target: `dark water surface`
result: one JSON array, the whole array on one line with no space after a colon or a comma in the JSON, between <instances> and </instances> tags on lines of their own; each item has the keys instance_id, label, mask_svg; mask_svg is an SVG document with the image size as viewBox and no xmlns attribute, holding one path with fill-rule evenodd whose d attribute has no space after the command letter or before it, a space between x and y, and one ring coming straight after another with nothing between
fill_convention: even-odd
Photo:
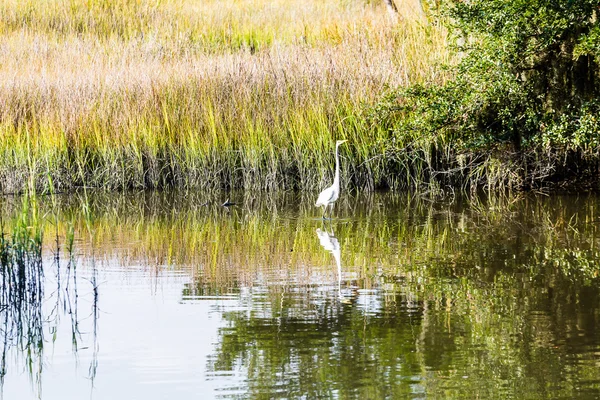
<instances>
[{"instance_id":1,"label":"dark water surface","mask_svg":"<svg viewBox=\"0 0 600 400\"><path fill-rule=\"evenodd\" d=\"M13 241L12 252L4 252L0 318L3 399L61 399L369 398L600 398L600 196L525 196L502 198L454 198L434 199L388 194L345 196L336 206L334 220L323 222L311 198L288 194L277 195L174 193L121 194L85 193L62 197L40 197L34 202L13 196L0 200L4 238ZM14 244L18 224L28 233L43 230L43 250L40 257ZM228 197L237 205L227 209L219 205Z\"/></svg>"}]
</instances>

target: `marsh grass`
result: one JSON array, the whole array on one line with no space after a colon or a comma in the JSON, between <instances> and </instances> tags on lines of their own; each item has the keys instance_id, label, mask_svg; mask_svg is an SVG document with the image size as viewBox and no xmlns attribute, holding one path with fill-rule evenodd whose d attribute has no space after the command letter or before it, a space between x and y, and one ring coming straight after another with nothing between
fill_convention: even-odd
<instances>
[{"instance_id":1,"label":"marsh grass","mask_svg":"<svg viewBox=\"0 0 600 400\"><path fill-rule=\"evenodd\" d=\"M62 191L81 186L110 189L174 187L283 189L302 188L316 189L332 176L332 143L340 137L350 141L343 151L343 183L349 187L372 188L404 186L411 181L400 173L402 166L386 154L389 133L368 122L365 112L386 88L427 81L441 82L446 78L439 65L450 60L444 29L418 15L412 2L405 2L398 19L391 20L383 5L360 1L258 2L114 0L66 0L45 2L8 0L0 5L0 180L0 192L20 192L31 186L41 191Z\"/></svg>"}]
</instances>

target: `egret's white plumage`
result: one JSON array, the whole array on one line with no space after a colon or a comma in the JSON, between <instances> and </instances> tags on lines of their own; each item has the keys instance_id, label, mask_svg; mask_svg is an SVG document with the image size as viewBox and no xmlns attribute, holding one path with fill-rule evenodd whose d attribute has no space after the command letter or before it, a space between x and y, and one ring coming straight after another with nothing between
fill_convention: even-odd
<instances>
[{"instance_id":1,"label":"egret's white plumage","mask_svg":"<svg viewBox=\"0 0 600 400\"><path fill-rule=\"evenodd\" d=\"M332 212L333 207L333 203L339 198L340 191L339 174L340 170L338 149L341 144L348 140L340 140L336 142L335 155L335 175L333 185L323 190L319 195L315 205L324 208L323 218L325 218L327 207L330 206L330 217Z\"/></svg>"}]
</instances>

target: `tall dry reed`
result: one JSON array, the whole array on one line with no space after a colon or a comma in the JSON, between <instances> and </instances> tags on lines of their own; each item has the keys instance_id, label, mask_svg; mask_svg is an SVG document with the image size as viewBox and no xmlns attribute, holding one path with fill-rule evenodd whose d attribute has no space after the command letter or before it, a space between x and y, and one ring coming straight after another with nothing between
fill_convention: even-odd
<instances>
[{"instance_id":1,"label":"tall dry reed","mask_svg":"<svg viewBox=\"0 0 600 400\"><path fill-rule=\"evenodd\" d=\"M344 183L369 189L400 184L405 180L385 161L386 142L390 134L370 126L363 112L388 88L428 80L444 80L439 65L451 56L445 49L446 31L421 17L407 1L398 18L391 20L383 4L372 4L361 1L237 1L233 2L177 0L91 0L19 1L9 0L0 4L0 191L11 192L35 188L39 190L66 190L83 185L109 189L175 186L179 187L316 188L331 177L331 146L336 138L348 138L351 145L345 150Z\"/></svg>"}]
</instances>

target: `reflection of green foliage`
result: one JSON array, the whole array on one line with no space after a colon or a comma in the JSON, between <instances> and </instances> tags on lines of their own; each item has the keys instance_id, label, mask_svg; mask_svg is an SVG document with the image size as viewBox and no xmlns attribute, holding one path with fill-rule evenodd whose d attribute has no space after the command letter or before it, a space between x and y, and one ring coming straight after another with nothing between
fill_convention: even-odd
<instances>
[{"instance_id":1,"label":"reflection of green foliage","mask_svg":"<svg viewBox=\"0 0 600 400\"><path fill-rule=\"evenodd\" d=\"M405 310L370 318L351 304L341 304L335 300L325 301L318 309L307 309L301 317L286 317L287 309L271 319L250 318L243 312L231 312L224 315L232 328L225 328L212 367L217 370L232 370L240 360L248 369L249 390L260 398L274 398L278 397L297 398L305 396L312 398L340 397L379 398L387 397L405 398L419 382L420 366L415 349L416 334L419 330L420 315L412 315ZM286 294L290 308L296 306L292 294ZM398 296L393 299L399 303L403 300Z\"/></svg>"},{"instance_id":2,"label":"reflection of green foliage","mask_svg":"<svg viewBox=\"0 0 600 400\"><path fill-rule=\"evenodd\" d=\"M598 197L459 198L432 202L416 197L389 194L341 199L335 210L339 218L323 224L310 200L291 194L274 195L269 199L249 194L228 194L238 205L226 211L215 194L161 192L126 195L90 194L82 204L76 197L57 199L63 218L57 225L60 235L73 228L80 251L88 252L87 232L94 232L94 253L98 258L118 256L128 265L135 263L159 269L165 266L188 270L193 279L183 290L183 299L206 296L236 296L235 310L222 306L224 322L214 354L209 360L209 367L216 372L243 371L247 397L405 398L409 396L439 398L520 398L596 396L600 392L597 357L600 310ZM342 249L342 297L337 297L337 275L331 255L321 247L315 233L316 227L334 230ZM4 221L13 221L17 214L10 206L5 209Z\"/></svg>"}]
</instances>

